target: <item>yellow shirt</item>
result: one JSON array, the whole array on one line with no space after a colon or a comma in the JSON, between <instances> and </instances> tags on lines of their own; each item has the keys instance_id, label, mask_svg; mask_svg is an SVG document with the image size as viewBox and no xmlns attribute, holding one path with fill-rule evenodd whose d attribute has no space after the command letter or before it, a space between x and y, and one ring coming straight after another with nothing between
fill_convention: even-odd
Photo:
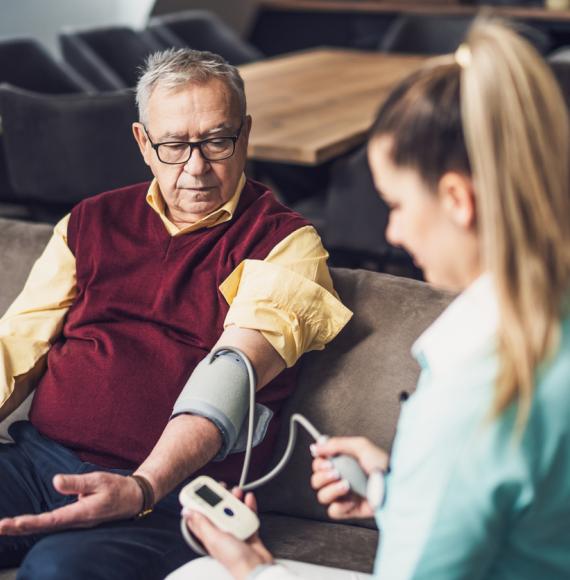
<instances>
[{"instance_id":1,"label":"yellow shirt","mask_svg":"<svg viewBox=\"0 0 570 580\"><path fill-rule=\"evenodd\" d=\"M306 226L294 232L277 244L264 260L243 260L219 287L230 307L223 325L259 330L281 356L288 367L293 365L304 352L323 349L347 323L352 314L338 299L326 263L328 256L313 226ZM61 333L65 316L77 295L75 258L67 244L68 214L55 226L53 235L42 254L33 267L24 288L0 321L0 419L6 416L25 398L43 367L42 363L52 343ZM232 219L245 183L243 174L235 193L224 205L197 222L180 229L167 218L163 199L156 180L151 183L146 201L160 217L170 235L179 236L201 228L214 226Z\"/></svg>"}]
</instances>

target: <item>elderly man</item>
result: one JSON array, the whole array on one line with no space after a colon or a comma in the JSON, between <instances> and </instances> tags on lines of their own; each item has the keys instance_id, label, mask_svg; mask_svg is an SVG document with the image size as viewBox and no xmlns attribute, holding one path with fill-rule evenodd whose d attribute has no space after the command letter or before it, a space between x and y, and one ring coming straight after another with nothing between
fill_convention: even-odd
<instances>
[{"instance_id":1,"label":"elderly man","mask_svg":"<svg viewBox=\"0 0 570 580\"><path fill-rule=\"evenodd\" d=\"M0 567L21 565L18 578L66 579L161 578L192 556L179 535L178 489L189 478L201 472L232 483L237 481L243 458L238 432L232 435L222 413L192 401L191 389L201 368L218 400L230 387L200 364L217 344L238 348L250 359L257 377L257 422L252 477L262 472L272 451L280 406L295 386L295 363L305 351L324 348L351 316L337 299L326 265L327 255L314 229L302 217L278 203L268 189L243 177L251 119L247 114L243 83L236 69L210 53L180 50L152 55L137 87L140 122L133 124L134 136L155 180L93 197L79 204L55 228L54 235L34 267L23 291L0 322L0 419L20 403L41 371L28 421L13 423L9 432L15 442L0 447Z\"/></svg>"}]
</instances>

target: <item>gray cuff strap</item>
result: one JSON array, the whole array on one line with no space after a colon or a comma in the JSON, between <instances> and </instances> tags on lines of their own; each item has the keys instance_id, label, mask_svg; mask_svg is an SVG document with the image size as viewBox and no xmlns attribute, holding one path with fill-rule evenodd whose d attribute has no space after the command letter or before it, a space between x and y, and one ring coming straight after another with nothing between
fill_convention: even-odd
<instances>
[{"instance_id":1,"label":"gray cuff strap","mask_svg":"<svg viewBox=\"0 0 570 580\"><path fill-rule=\"evenodd\" d=\"M234 453L245 449L247 426L246 418L249 405L250 385L246 366L239 356L229 351L222 351L213 358L210 354L198 364L184 387L175 404L171 418L182 413L190 413L207 418L213 422L220 431L223 441L221 449L214 460L221 461L230 453ZM255 405L255 417L254 446L260 442L265 435L272 412L262 405Z\"/></svg>"}]
</instances>

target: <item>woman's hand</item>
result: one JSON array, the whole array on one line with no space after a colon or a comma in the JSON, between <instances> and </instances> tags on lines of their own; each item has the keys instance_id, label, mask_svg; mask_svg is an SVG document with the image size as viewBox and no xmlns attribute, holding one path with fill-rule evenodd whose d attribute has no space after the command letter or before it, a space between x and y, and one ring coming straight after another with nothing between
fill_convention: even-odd
<instances>
[{"instance_id":1,"label":"woman's hand","mask_svg":"<svg viewBox=\"0 0 570 580\"><path fill-rule=\"evenodd\" d=\"M317 492L317 498L320 503L328 506L327 513L332 519L366 518L374 516L374 512L367 500L354 493L350 492L348 482L340 479L340 475L335 469L329 458L341 454L349 455L356 459L367 475L378 469L387 470L389 459L388 454L363 437L335 437L315 444L311 446L311 452L315 458L312 465L313 473L311 480L311 485Z\"/></svg>"},{"instance_id":2,"label":"woman's hand","mask_svg":"<svg viewBox=\"0 0 570 580\"><path fill-rule=\"evenodd\" d=\"M186 524L191 531L202 543L210 555L224 565L237 580L245 579L258 565L273 563L273 557L261 541L257 533L246 541L239 540L232 535L222 531L213 524L208 518L194 511L185 511ZM252 493L248 493L245 497L245 505L257 513L256 499ZM231 492L239 499L243 501L243 492L236 488Z\"/></svg>"}]
</instances>

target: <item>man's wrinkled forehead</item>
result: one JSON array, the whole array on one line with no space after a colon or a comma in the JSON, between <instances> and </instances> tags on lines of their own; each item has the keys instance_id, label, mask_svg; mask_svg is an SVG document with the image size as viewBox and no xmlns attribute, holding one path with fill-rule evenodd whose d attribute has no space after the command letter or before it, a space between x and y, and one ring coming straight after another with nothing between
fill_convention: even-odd
<instances>
[{"instance_id":1,"label":"man's wrinkled forehead","mask_svg":"<svg viewBox=\"0 0 570 580\"><path fill-rule=\"evenodd\" d=\"M216 78L212 78L205 81L199 81L193 80L181 85L170 86L165 83L157 83L150 96L150 101L154 107L162 110L170 106L173 98L182 98L195 105L210 107L217 108L223 107L227 109L229 117L237 116L241 117L241 102L239 96L233 87L221 79ZM204 98L204 94L208 95L207 101Z\"/></svg>"},{"instance_id":2,"label":"man's wrinkled forehead","mask_svg":"<svg viewBox=\"0 0 570 580\"><path fill-rule=\"evenodd\" d=\"M186 140L191 137L195 139L212 137L218 135L233 135L239 126L241 118L241 111L238 98L225 83L216 78L203 83L192 82L173 88L166 86L157 86L153 92L149 104L149 128L153 133L153 139Z\"/></svg>"}]
</instances>

